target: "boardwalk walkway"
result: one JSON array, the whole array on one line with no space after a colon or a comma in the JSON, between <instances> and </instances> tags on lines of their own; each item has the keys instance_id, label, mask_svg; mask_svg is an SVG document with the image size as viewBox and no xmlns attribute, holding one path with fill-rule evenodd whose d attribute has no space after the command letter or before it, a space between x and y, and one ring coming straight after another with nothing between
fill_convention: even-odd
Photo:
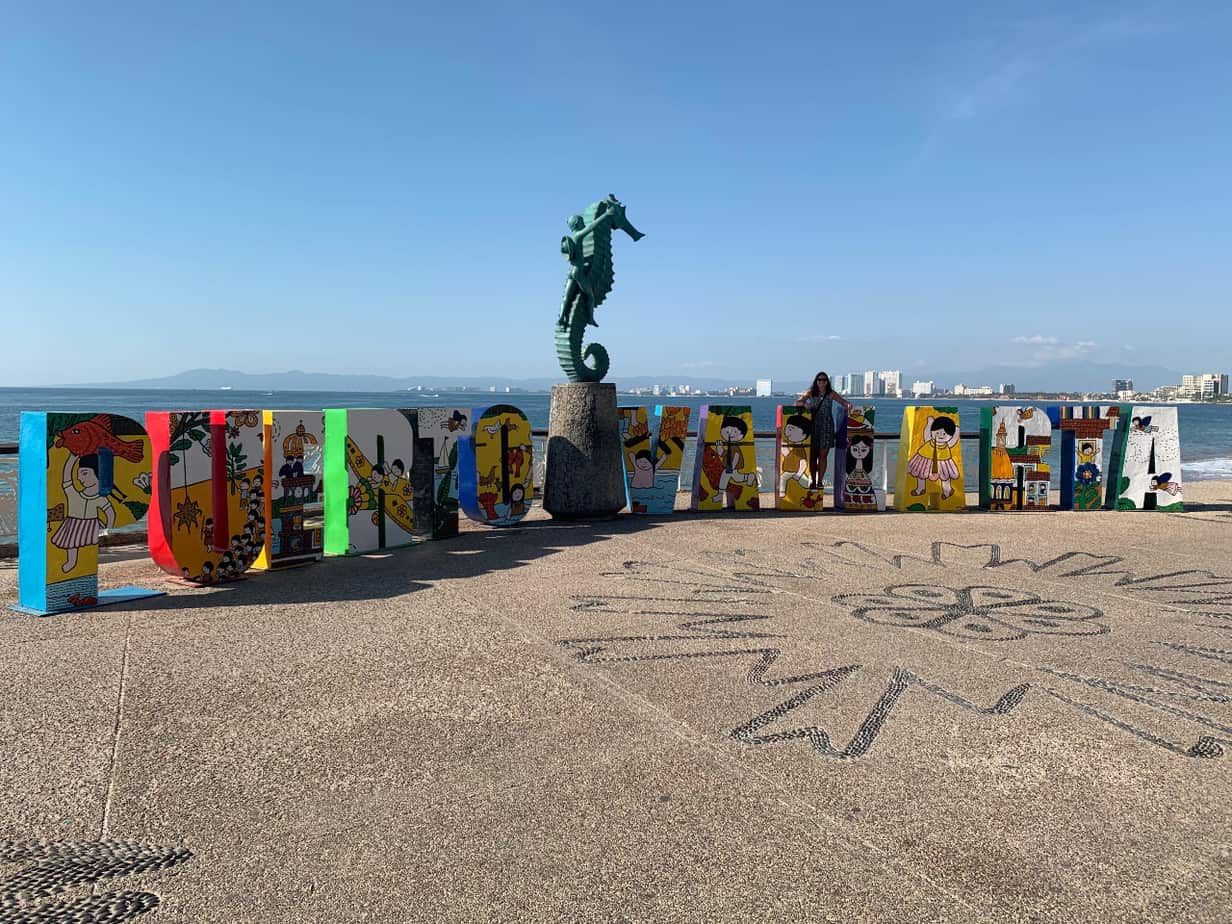
<instances>
[{"instance_id":1,"label":"boardwalk walkway","mask_svg":"<svg viewBox=\"0 0 1232 924\"><path fill-rule=\"evenodd\" d=\"M1232 484L1188 484L1186 514L729 515L562 525L539 514L512 531L469 530L455 540L197 590L183 588L134 606L45 619L0 617L0 922L68 920L89 905L99 920L167 922L316 922L453 920L1170 921L1228 921L1232 862ZM141 553L110 550L102 575L110 583L159 580ZM0 603L15 600L16 568L0 562Z\"/></svg>"}]
</instances>

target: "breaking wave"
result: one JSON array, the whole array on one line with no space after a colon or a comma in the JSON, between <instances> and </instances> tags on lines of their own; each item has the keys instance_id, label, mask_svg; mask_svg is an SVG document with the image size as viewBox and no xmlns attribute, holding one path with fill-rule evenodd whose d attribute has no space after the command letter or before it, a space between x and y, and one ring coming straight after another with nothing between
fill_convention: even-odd
<instances>
[{"instance_id":1,"label":"breaking wave","mask_svg":"<svg viewBox=\"0 0 1232 924\"><path fill-rule=\"evenodd\" d=\"M1232 479L1232 458L1216 458L1190 462L1182 462L1182 473L1189 480L1195 481L1204 480Z\"/></svg>"}]
</instances>

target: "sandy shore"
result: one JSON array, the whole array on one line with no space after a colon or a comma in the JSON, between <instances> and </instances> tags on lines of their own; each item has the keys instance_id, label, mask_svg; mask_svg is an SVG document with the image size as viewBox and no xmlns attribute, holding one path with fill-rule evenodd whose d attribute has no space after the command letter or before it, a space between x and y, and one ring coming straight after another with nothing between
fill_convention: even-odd
<instances>
[{"instance_id":1,"label":"sandy shore","mask_svg":"<svg viewBox=\"0 0 1232 924\"><path fill-rule=\"evenodd\" d=\"M167 587L169 595L127 606L37 620L8 612L0 622L2 722L0 753L0 921L22 920L40 908L62 921L93 903L167 922L416 920L1227 921L1232 866L1232 482L1188 483L1186 513L719 515L562 524L536 514L508 532L468 528L458 539L199 589L166 584L140 548L105 551L103 581ZM0 562L0 603L16 600L16 562Z\"/></svg>"}]
</instances>

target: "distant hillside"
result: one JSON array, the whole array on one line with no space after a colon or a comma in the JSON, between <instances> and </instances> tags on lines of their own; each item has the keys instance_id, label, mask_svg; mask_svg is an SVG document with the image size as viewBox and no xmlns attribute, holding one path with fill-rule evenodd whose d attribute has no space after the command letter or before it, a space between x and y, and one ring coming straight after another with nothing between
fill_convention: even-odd
<instances>
[{"instance_id":1,"label":"distant hillside","mask_svg":"<svg viewBox=\"0 0 1232 924\"><path fill-rule=\"evenodd\" d=\"M429 375L397 377L375 375L315 373L297 370L256 374L226 369L194 369L169 376L127 381L83 384L76 387L196 390L217 390L223 388L252 391L280 391L373 392L400 391L419 386L433 389L507 387L531 391L548 391L553 384L563 381L564 376L520 379L502 376L437 376ZM611 379L621 388L644 387L656 384L687 384L695 388L719 388L740 381L735 379L708 378L669 375L660 377L634 376Z\"/></svg>"},{"instance_id":2,"label":"distant hillside","mask_svg":"<svg viewBox=\"0 0 1232 924\"><path fill-rule=\"evenodd\" d=\"M388 392L420 386L433 389L507 387L529 391L547 391L564 376L519 379L505 376L461 376L415 375L397 377L376 375L316 373L297 370L257 374L225 369L193 369L170 376L118 382L90 383L78 387L207 390L228 389L258 391ZM1137 390L1149 390L1161 384L1180 383L1181 372L1156 365L1122 365L1073 359L1056 361L1037 366L990 365L968 370L904 370L903 387L908 392L914 379L932 379L940 386L1014 384L1019 391L1070 391L1109 392L1115 378L1132 377ZM687 385L697 389L712 389L735 385L753 385L753 378L738 375L699 377L666 373L660 376L614 376L610 379L621 389L652 386L656 384ZM806 385L809 377L774 376L776 389L793 391ZM845 371L862 372L862 367L839 360Z\"/></svg>"}]
</instances>

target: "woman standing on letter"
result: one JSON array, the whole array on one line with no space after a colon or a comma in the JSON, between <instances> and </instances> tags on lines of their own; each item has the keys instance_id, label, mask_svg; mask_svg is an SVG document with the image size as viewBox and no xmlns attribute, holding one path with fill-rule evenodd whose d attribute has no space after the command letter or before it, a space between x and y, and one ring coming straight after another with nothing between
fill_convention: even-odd
<instances>
[{"instance_id":1,"label":"woman standing on letter","mask_svg":"<svg viewBox=\"0 0 1232 924\"><path fill-rule=\"evenodd\" d=\"M845 408L850 408L849 402L831 388L829 377L823 370L817 374L810 388L801 394L799 400L800 404L812 413L812 429L809 456L811 482L810 489L821 489L827 467L829 450L835 446L835 430L832 404L836 402Z\"/></svg>"}]
</instances>

